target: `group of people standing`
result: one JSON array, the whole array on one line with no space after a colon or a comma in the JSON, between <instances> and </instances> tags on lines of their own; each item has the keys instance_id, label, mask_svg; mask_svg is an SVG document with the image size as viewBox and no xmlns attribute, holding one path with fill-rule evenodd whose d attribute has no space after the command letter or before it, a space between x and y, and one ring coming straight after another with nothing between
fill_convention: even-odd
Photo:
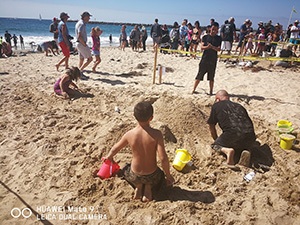
<instances>
[{"instance_id":1,"label":"group of people standing","mask_svg":"<svg viewBox=\"0 0 300 225\"><path fill-rule=\"evenodd\" d=\"M15 34L11 35L8 31L5 31L5 35L4 33L6 43L7 43L11 46L12 46L12 42L13 40L15 50L17 50L17 47L18 41L19 39L21 49L22 49L26 48L24 46L24 39L22 35L18 35L20 36L18 38ZM1 38L2 40L2 37Z\"/></svg>"},{"instance_id":2,"label":"group of people standing","mask_svg":"<svg viewBox=\"0 0 300 225\"><path fill-rule=\"evenodd\" d=\"M240 48L239 54L244 55L249 51L250 54L262 55L264 51L270 52L270 54L274 56L277 45L277 42L283 40L283 30L282 25L278 23L273 26L271 20L267 23L259 22L255 33L252 27L252 20L246 19L243 24L240 28L240 33L239 42L237 46L236 51Z\"/></svg>"},{"instance_id":3,"label":"group of people standing","mask_svg":"<svg viewBox=\"0 0 300 225\"><path fill-rule=\"evenodd\" d=\"M13 53L12 48L12 40L14 44L14 49L17 50L17 44L19 39L20 42L21 49L25 49L24 43L24 39L22 35L19 35L19 38L14 34L12 35L7 31L6 30L4 36L5 40L4 41L2 35L0 38L0 57L10 57L12 54Z\"/></svg>"},{"instance_id":4,"label":"group of people standing","mask_svg":"<svg viewBox=\"0 0 300 225\"><path fill-rule=\"evenodd\" d=\"M76 45L79 55L79 65L78 67L81 73L93 60L91 51L87 43L87 35L86 24L89 22L91 15L89 12L83 12L81 15L81 19L75 24ZM54 38L57 37L58 46L59 45L64 56L56 65L56 69L58 70L62 63L65 63L65 68L67 69L69 68L70 46L70 42L69 38L70 36L66 21L70 18L68 14L63 11L60 15L61 20L57 25L57 29L53 28ZM93 40L93 44L92 51L96 58L95 63L93 67L93 70L95 73L97 65L101 62L100 55L100 36L102 32L99 28L92 28L91 35ZM84 76L82 73L82 79Z\"/></svg>"},{"instance_id":5,"label":"group of people standing","mask_svg":"<svg viewBox=\"0 0 300 225\"><path fill-rule=\"evenodd\" d=\"M141 31L138 25L135 25L133 29L131 31L129 37L129 42L128 44L126 29L126 25L122 25L120 35L120 46L123 51L124 51L126 46L130 45L133 51L138 51L140 47L141 49L142 47L143 51L146 51L146 41L148 37L148 34L146 29L145 26L141 26Z\"/></svg>"},{"instance_id":6,"label":"group of people standing","mask_svg":"<svg viewBox=\"0 0 300 225\"><path fill-rule=\"evenodd\" d=\"M76 44L76 49L79 54L79 65L78 67L81 72L81 79L85 77L82 73L82 71L93 61L92 54L96 57L95 62L93 66L93 72L96 72L96 68L101 61L100 54L100 36L103 31L98 27L93 27L91 31L91 36L93 41L92 52L91 51L87 43L87 39L88 33L87 35L86 25L89 21L92 15L88 12L83 12L81 15L81 19L77 22L75 26ZM58 71L60 67L64 63L67 70L69 67L69 61L70 53L73 47L70 40L74 38L70 35L69 30L67 26L67 22L69 18L68 14L63 11L60 15L60 22L55 18L53 19L53 23L51 24L49 29L54 35L54 39L59 46L64 56L55 66Z\"/></svg>"},{"instance_id":7,"label":"group of people standing","mask_svg":"<svg viewBox=\"0 0 300 225\"><path fill-rule=\"evenodd\" d=\"M150 35L152 37L154 46L160 45L164 48L169 48L173 50L184 50L192 52L196 52L197 48L201 41L202 32L199 21L194 22L194 26L185 19L182 22L180 26L179 26L178 22L174 22L172 29L169 31L167 24L161 25L158 23L158 19L155 19L155 21L151 28Z\"/></svg>"}]
</instances>

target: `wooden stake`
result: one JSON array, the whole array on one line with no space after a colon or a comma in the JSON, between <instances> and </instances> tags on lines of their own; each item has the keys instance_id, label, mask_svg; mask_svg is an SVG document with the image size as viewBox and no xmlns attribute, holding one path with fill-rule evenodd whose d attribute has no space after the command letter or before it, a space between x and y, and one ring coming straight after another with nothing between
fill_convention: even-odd
<instances>
[{"instance_id":1,"label":"wooden stake","mask_svg":"<svg viewBox=\"0 0 300 225\"><path fill-rule=\"evenodd\" d=\"M159 68L159 84L161 84L162 80L162 72L163 68L161 65Z\"/></svg>"},{"instance_id":2,"label":"wooden stake","mask_svg":"<svg viewBox=\"0 0 300 225\"><path fill-rule=\"evenodd\" d=\"M155 54L154 59L153 77L153 84L155 84L156 71L157 63L157 59L158 47L156 44L154 47Z\"/></svg>"}]
</instances>

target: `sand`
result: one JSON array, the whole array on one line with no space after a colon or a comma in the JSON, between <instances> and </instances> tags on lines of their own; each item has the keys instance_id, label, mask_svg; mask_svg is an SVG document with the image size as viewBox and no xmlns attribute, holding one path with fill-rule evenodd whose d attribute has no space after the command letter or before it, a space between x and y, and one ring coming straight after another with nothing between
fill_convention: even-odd
<instances>
[{"instance_id":1,"label":"sand","mask_svg":"<svg viewBox=\"0 0 300 225\"><path fill-rule=\"evenodd\" d=\"M287 68L275 68L268 62L261 61L252 68L246 70L238 66L229 66L219 61L216 73L215 90L226 89L232 96L232 101L238 102L246 108L254 123L258 141L253 153L252 166L257 167L258 163L269 167L258 170L250 183L243 180L244 175L251 172L254 168L243 168L239 171L233 171L221 165L226 158L213 152L209 146L212 142L206 122L215 97L207 95L209 91L207 80L199 83L198 94L190 94L198 68L199 59L158 53L158 64L167 68L161 83L152 84L154 54L150 51L137 53L128 48L124 52L115 47L102 48L101 55L102 60L97 73L90 72L92 66L88 67L85 74L90 77L88 81L78 81L79 86L94 97L69 100L61 100L51 95L54 82L63 72L63 67L58 73L54 66L62 56L45 57L42 53L29 53L0 60L1 109L0 162L1 181L0 190L0 224L142 224L163 224L167 225L182 224L279 224L297 225L300 220L300 192L299 185L300 147L299 140L300 114L299 67ZM135 104L142 100L152 101L155 111L152 127L163 130L167 152L171 163L174 158L176 149L186 148L192 155L193 166L185 168L185 172L179 172L171 167L171 171L177 182L163 199L147 203L131 200L134 191L121 177L114 177L104 180L93 177L93 172L101 167L101 158L124 133L135 126L135 122L132 111ZM276 124L279 119L286 119L292 122L294 129L293 133L297 138L292 150L284 150L280 148ZM122 167L131 161L130 148L125 148L115 158ZM79 56L71 56L70 65L77 65ZM119 113L114 111L116 106L120 109Z\"/></svg>"}]
</instances>

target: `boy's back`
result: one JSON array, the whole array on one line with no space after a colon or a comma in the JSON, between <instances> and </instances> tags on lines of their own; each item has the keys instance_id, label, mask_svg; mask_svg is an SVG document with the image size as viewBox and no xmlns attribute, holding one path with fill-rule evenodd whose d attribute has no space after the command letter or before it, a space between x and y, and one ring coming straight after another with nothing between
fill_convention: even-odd
<instances>
[{"instance_id":1,"label":"boy's back","mask_svg":"<svg viewBox=\"0 0 300 225\"><path fill-rule=\"evenodd\" d=\"M128 143L131 148L133 157L132 156L131 168L134 173L141 175L145 175L153 173L157 168L157 161L156 156L159 145L159 140L162 139L162 135L160 131L152 128L150 126L144 127L138 125L137 127L131 130L125 134L126 140L127 138Z\"/></svg>"},{"instance_id":2,"label":"boy's back","mask_svg":"<svg viewBox=\"0 0 300 225\"><path fill-rule=\"evenodd\" d=\"M150 122L153 118L153 108L150 102L139 102L134 108L134 115L139 124L133 129L124 134L120 141L117 142L111 149L105 159L113 160L113 156L123 148L129 145L132 151L132 159L131 166L128 171L124 171L124 178L135 187L134 199L142 199L142 201L152 201L152 188L164 179L166 179L168 185L172 185L174 183L174 179L170 173L170 164L164 146L164 142L162 134L159 130L150 127ZM160 159L163 172L157 165L157 160L156 155Z\"/></svg>"}]
</instances>

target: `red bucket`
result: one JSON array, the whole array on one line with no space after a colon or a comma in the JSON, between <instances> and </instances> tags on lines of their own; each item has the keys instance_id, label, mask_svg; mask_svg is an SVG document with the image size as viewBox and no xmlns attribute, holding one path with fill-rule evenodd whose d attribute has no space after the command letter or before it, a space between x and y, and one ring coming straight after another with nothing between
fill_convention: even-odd
<instances>
[{"instance_id":1,"label":"red bucket","mask_svg":"<svg viewBox=\"0 0 300 225\"><path fill-rule=\"evenodd\" d=\"M108 159L105 159L102 164L100 169L97 174L101 179L105 179L109 178L119 171L120 167L116 162L113 162Z\"/></svg>"}]
</instances>

